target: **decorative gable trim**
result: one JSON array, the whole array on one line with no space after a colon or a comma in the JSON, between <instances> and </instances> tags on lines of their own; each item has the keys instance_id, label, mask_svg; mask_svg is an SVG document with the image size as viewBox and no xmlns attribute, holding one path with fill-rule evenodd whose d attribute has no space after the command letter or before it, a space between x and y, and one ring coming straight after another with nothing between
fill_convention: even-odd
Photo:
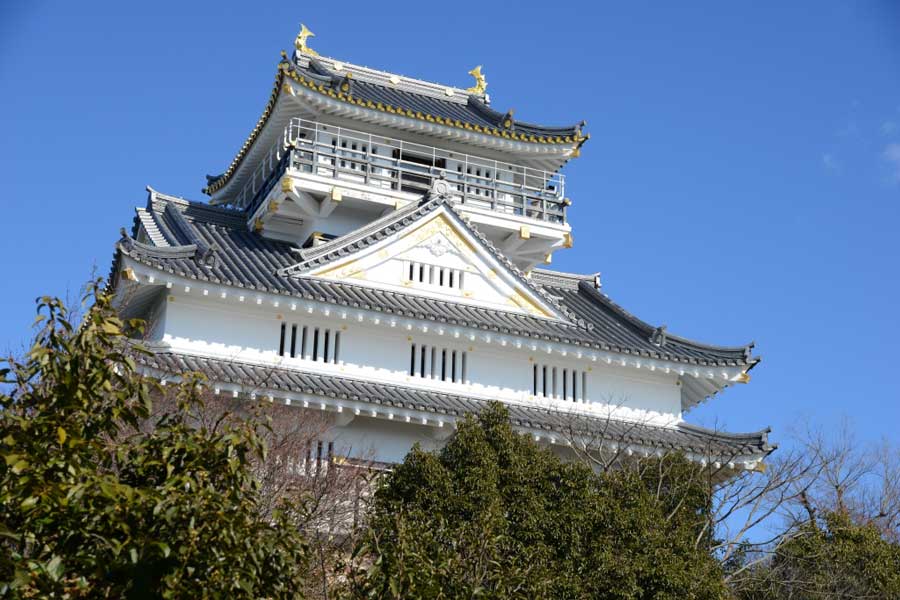
<instances>
[{"instance_id":1,"label":"decorative gable trim","mask_svg":"<svg viewBox=\"0 0 900 600\"><path fill-rule=\"evenodd\" d=\"M440 233L454 251L470 257L475 264L479 255L495 266L483 274L488 279L502 278L513 291L507 294L506 304L517 311L544 318L563 320L573 320L571 315L547 292L535 285L462 215L456 209L446 194L434 194L346 235L314 248L306 249L300 253L304 261L278 271L280 275L287 277L309 276L330 279L364 281L368 279L365 260L372 255L363 251L390 240L392 244L406 239L409 248Z\"/></svg>"}]
</instances>

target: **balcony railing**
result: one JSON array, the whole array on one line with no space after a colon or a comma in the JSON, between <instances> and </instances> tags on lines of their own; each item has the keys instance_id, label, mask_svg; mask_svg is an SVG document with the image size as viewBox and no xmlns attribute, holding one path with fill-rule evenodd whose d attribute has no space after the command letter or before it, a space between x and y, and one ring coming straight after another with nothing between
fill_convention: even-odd
<instances>
[{"instance_id":1,"label":"balcony railing","mask_svg":"<svg viewBox=\"0 0 900 600\"><path fill-rule=\"evenodd\" d=\"M285 129L283 137L266 155L236 198L233 204L254 211L285 172L290 171L362 184L379 189L420 194L428 191L434 179L442 177L447 181L455 199L466 206L486 209L502 214L514 215L562 225L566 222L566 208L564 200L564 176L560 174L351 130L317 122L294 118Z\"/></svg>"}]
</instances>

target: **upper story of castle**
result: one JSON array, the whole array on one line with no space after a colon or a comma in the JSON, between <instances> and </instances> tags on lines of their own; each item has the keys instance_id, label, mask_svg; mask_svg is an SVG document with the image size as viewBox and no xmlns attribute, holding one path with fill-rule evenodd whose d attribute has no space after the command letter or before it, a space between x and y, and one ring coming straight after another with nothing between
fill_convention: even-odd
<instances>
[{"instance_id":1,"label":"upper story of castle","mask_svg":"<svg viewBox=\"0 0 900 600\"><path fill-rule=\"evenodd\" d=\"M211 203L241 209L247 214L248 226L269 238L307 246L341 236L421 198L425 192L435 187L446 191L465 216L518 267L526 271L540 263L549 263L555 249L571 247L573 240L565 209L571 204L560 169L578 153L589 136L582 132L583 122L568 126L545 126L518 120L512 109L498 110L490 105L486 77L480 66L470 71L475 84L467 89L423 81L322 56L309 47L310 30L303 26L291 54L282 53L272 92L263 114L225 172L209 179L204 192L211 196Z\"/></svg>"}]
</instances>

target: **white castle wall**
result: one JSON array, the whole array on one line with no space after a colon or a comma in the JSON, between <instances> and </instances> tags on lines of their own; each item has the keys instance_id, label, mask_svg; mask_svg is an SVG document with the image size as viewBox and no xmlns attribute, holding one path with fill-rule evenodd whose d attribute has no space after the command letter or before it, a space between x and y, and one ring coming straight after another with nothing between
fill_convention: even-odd
<instances>
[{"instance_id":1,"label":"white castle wall","mask_svg":"<svg viewBox=\"0 0 900 600\"><path fill-rule=\"evenodd\" d=\"M629 369L506 346L491 345L445 334L378 327L339 317L340 309L336 307L332 319L302 311L279 310L257 305L249 294L239 308L211 297L172 296L165 304L165 315L155 324L156 338L181 351L266 364L301 367L309 371L343 375L390 383L419 386L437 390L482 398L543 405L607 414L611 410L618 417L664 424L681 419L681 392L676 375ZM331 364L277 354L282 322L301 325L341 332L339 363ZM467 352L467 383L452 383L409 375L411 343ZM583 371L587 377L587 403L549 399L532 396L532 365L536 363Z\"/></svg>"}]
</instances>

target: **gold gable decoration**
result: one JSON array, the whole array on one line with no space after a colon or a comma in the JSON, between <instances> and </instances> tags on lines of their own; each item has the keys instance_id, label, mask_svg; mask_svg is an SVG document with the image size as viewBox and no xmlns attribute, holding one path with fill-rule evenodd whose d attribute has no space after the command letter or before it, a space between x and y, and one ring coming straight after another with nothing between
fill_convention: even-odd
<instances>
[{"instance_id":1,"label":"gold gable decoration","mask_svg":"<svg viewBox=\"0 0 900 600\"><path fill-rule=\"evenodd\" d=\"M309 37L315 37L314 33L301 23L301 29L295 40L295 47L297 51L312 56L318 56L317 52L309 47L307 42Z\"/></svg>"},{"instance_id":2,"label":"gold gable decoration","mask_svg":"<svg viewBox=\"0 0 900 600\"><path fill-rule=\"evenodd\" d=\"M466 89L466 92L474 95L483 96L485 93L488 85L486 79L481 70L483 66L479 65L467 73L474 77L476 82L475 86Z\"/></svg>"},{"instance_id":3,"label":"gold gable decoration","mask_svg":"<svg viewBox=\"0 0 900 600\"><path fill-rule=\"evenodd\" d=\"M452 247L463 256L474 262L477 255L476 249L457 229L454 223L445 215L442 214L403 234L396 242L407 241L412 248L437 235L443 236ZM362 263L365 257L352 257L345 261L313 273L315 276L341 280L351 279L364 280L368 279L367 268ZM542 317L553 317L553 315L518 289L514 289L506 296L506 304L535 316ZM487 279L497 279L496 271L490 270L483 274ZM377 255L382 260L388 258L383 248Z\"/></svg>"}]
</instances>

